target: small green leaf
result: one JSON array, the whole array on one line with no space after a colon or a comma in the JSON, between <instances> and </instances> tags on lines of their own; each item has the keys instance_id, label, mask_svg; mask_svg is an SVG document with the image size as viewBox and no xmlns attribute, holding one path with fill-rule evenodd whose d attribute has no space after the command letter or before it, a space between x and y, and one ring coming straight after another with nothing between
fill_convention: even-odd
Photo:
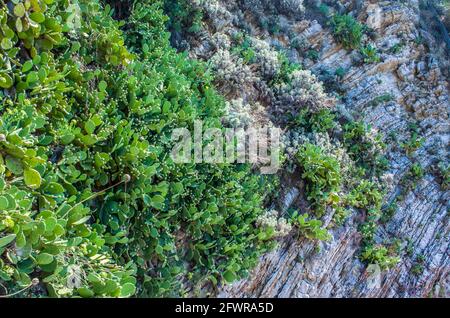
<instances>
[{"instance_id":1,"label":"small green leaf","mask_svg":"<svg viewBox=\"0 0 450 318\"><path fill-rule=\"evenodd\" d=\"M105 81L101 81L98 86L99 90L100 91L102 92L106 90L107 86L107 83Z\"/></svg>"},{"instance_id":2,"label":"small green leaf","mask_svg":"<svg viewBox=\"0 0 450 318\"><path fill-rule=\"evenodd\" d=\"M12 78L7 74L0 74L0 88L4 88L7 89L13 86L14 82Z\"/></svg>"},{"instance_id":3,"label":"small green leaf","mask_svg":"<svg viewBox=\"0 0 450 318\"><path fill-rule=\"evenodd\" d=\"M219 210L216 204L214 203L210 204L208 207L208 211L212 213L214 213L218 211Z\"/></svg>"},{"instance_id":4,"label":"small green leaf","mask_svg":"<svg viewBox=\"0 0 450 318\"><path fill-rule=\"evenodd\" d=\"M238 278L236 274L234 274L236 273L230 270L228 270L223 273L223 278L224 278L226 282L230 283L234 282Z\"/></svg>"},{"instance_id":5,"label":"small green leaf","mask_svg":"<svg viewBox=\"0 0 450 318\"><path fill-rule=\"evenodd\" d=\"M33 59L34 60L32 60L35 65L39 65L41 61L41 57L40 55L36 55Z\"/></svg>"},{"instance_id":6,"label":"small green leaf","mask_svg":"<svg viewBox=\"0 0 450 318\"><path fill-rule=\"evenodd\" d=\"M26 80L28 84L32 84L38 81L39 81L39 77L37 72L30 72L27 76Z\"/></svg>"},{"instance_id":7,"label":"small green leaf","mask_svg":"<svg viewBox=\"0 0 450 318\"><path fill-rule=\"evenodd\" d=\"M121 291L121 297L129 297L135 294L136 291L136 287L131 283L126 283L122 286Z\"/></svg>"},{"instance_id":8,"label":"small green leaf","mask_svg":"<svg viewBox=\"0 0 450 318\"><path fill-rule=\"evenodd\" d=\"M0 210L6 210L8 208L9 204L9 203L6 197L2 196L0 196Z\"/></svg>"},{"instance_id":9,"label":"small green leaf","mask_svg":"<svg viewBox=\"0 0 450 318\"><path fill-rule=\"evenodd\" d=\"M23 167L22 163L19 159L9 156L7 156L5 161L7 167L9 171L16 175L21 175L23 172Z\"/></svg>"},{"instance_id":10,"label":"small green leaf","mask_svg":"<svg viewBox=\"0 0 450 318\"><path fill-rule=\"evenodd\" d=\"M84 223L88 221L91 217L90 216L86 216L80 219L75 222L72 223L72 225L79 225Z\"/></svg>"},{"instance_id":11,"label":"small green leaf","mask_svg":"<svg viewBox=\"0 0 450 318\"><path fill-rule=\"evenodd\" d=\"M98 139L91 135L84 135L80 137L81 142L87 146L91 146L95 144L96 143Z\"/></svg>"},{"instance_id":12,"label":"small green leaf","mask_svg":"<svg viewBox=\"0 0 450 318\"><path fill-rule=\"evenodd\" d=\"M159 195L156 195L151 198L151 203L150 203L155 209L162 210L164 207L165 198L163 196Z\"/></svg>"},{"instance_id":13,"label":"small green leaf","mask_svg":"<svg viewBox=\"0 0 450 318\"><path fill-rule=\"evenodd\" d=\"M40 187L42 179L38 171L35 170L30 168L31 169L26 169L24 172L24 180L26 185L33 189L36 189Z\"/></svg>"},{"instance_id":14,"label":"small green leaf","mask_svg":"<svg viewBox=\"0 0 450 318\"><path fill-rule=\"evenodd\" d=\"M23 4L24 3L17 3L19 4L15 5L14 10L13 9L15 15L18 17L23 17L25 14L26 9L25 8Z\"/></svg>"},{"instance_id":15,"label":"small green leaf","mask_svg":"<svg viewBox=\"0 0 450 318\"><path fill-rule=\"evenodd\" d=\"M50 182L45 188L45 190L47 193L55 195L63 193L65 189L64 188L63 186L58 183L54 182Z\"/></svg>"},{"instance_id":16,"label":"small green leaf","mask_svg":"<svg viewBox=\"0 0 450 318\"><path fill-rule=\"evenodd\" d=\"M50 218L45 219L45 225L46 231L52 233L54 229L57 223L57 222L56 218L52 217L48 217Z\"/></svg>"},{"instance_id":17,"label":"small green leaf","mask_svg":"<svg viewBox=\"0 0 450 318\"><path fill-rule=\"evenodd\" d=\"M45 265L49 264L54 261L52 260L54 259L53 255L46 253L40 253L36 258L36 262L40 265Z\"/></svg>"},{"instance_id":18,"label":"small green leaf","mask_svg":"<svg viewBox=\"0 0 450 318\"><path fill-rule=\"evenodd\" d=\"M71 52L74 53L79 51L81 47L81 44L80 43L76 41L77 42L72 42L72 45Z\"/></svg>"},{"instance_id":19,"label":"small green leaf","mask_svg":"<svg viewBox=\"0 0 450 318\"><path fill-rule=\"evenodd\" d=\"M23 30L23 26L21 18L17 18L15 23L16 29L18 32L22 32Z\"/></svg>"},{"instance_id":20,"label":"small green leaf","mask_svg":"<svg viewBox=\"0 0 450 318\"><path fill-rule=\"evenodd\" d=\"M8 273L7 273L4 271L0 269L0 279L2 279L2 280L7 282L11 280L11 278Z\"/></svg>"},{"instance_id":21,"label":"small green leaf","mask_svg":"<svg viewBox=\"0 0 450 318\"><path fill-rule=\"evenodd\" d=\"M161 247L163 246L157 245L155 248L155 252L158 254L162 255L164 252L163 248Z\"/></svg>"},{"instance_id":22,"label":"small green leaf","mask_svg":"<svg viewBox=\"0 0 450 318\"><path fill-rule=\"evenodd\" d=\"M84 298L90 298L94 296L94 292L91 290L85 287L82 287L77 289L78 294Z\"/></svg>"},{"instance_id":23,"label":"small green leaf","mask_svg":"<svg viewBox=\"0 0 450 318\"><path fill-rule=\"evenodd\" d=\"M55 229L54 227L53 233L57 236L61 236L65 234L65 230L60 224L56 224Z\"/></svg>"},{"instance_id":24,"label":"small green leaf","mask_svg":"<svg viewBox=\"0 0 450 318\"><path fill-rule=\"evenodd\" d=\"M45 21L45 17L43 13L39 12L34 12L30 14L30 18L37 23L41 23Z\"/></svg>"},{"instance_id":25,"label":"small green leaf","mask_svg":"<svg viewBox=\"0 0 450 318\"><path fill-rule=\"evenodd\" d=\"M114 281L110 279L108 280L107 280L105 285L106 285L102 292L107 295L110 295L116 292L119 288L118 284Z\"/></svg>"},{"instance_id":26,"label":"small green leaf","mask_svg":"<svg viewBox=\"0 0 450 318\"><path fill-rule=\"evenodd\" d=\"M29 60L25 62L22 67L22 72L25 73L32 69L33 65L34 65L32 60Z\"/></svg>"},{"instance_id":27,"label":"small green leaf","mask_svg":"<svg viewBox=\"0 0 450 318\"><path fill-rule=\"evenodd\" d=\"M165 200L163 196L159 195L156 195L152 197L151 200L154 203L163 203Z\"/></svg>"},{"instance_id":28,"label":"small green leaf","mask_svg":"<svg viewBox=\"0 0 450 318\"><path fill-rule=\"evenodd\" d=\"M12 48L14 44L13 43L10 39L6 38L3 38L1 42L1 48L5 50L8 50Z\"/></svg>"},{"instance_id":29,"label":"small green leaf","mask_svg":"<svg viewBox=\"0 0 450 318\"><path fill-rule=\"evenodd\" d=\"M75 138L75 135L71 133L66 133L65 135L61 136L61 143L65 145L67 145L71 143Z\"/></svg>"},{"instance_id":30,"label":"small green leaf","mask_svg":"<svg viewBox=\"0 0 450 318\"><path fill-rule=\"evenodd\" d=\"M180 182L176 183L174 183L173 186L173 191L174 195L178 195L183 193L184 189L183 184Z\"/></svg>"},{"instance_id":31,"label":"small green leaf","mask_svg":"<svg viewBox=\"0 0 450 318\"><path fill-rule=\"evenodd\" d=\"M0 238L0 248L4 247L11 243L16 237L16 235L15 234L11 234Z\"/></svg>"},{"instance_id":32,"label":"small green leaf","mask_svg":"<svg viewBox=\"0 0 450 318\"><path fill-rule=\"evenodd\" d=\"M16 243L17 247L22 248L26 245L26 239L24 234L23 231L21 231L17 234Z\"/></svg>"},{"instance_id":33,"label":"small green leaf","mask_svg":"<svg viewBox=\"0 0 450 318\"><path fill-rule=\"evenodd\" d=\"M43 38L38 40L37 39L36 44L37 46L44 50L48 50L48 51L52 49L53 47L53 42L46 38Z\"/></svg>"},{"instance_id":34,"label":"small green leaf","mask_svg":"<svg viewBox=\"0 0 450 318\"><path fill-rule=\"evenodd\" d=\"M88 134L92 134L95 130L96 126L94 122L92 120L88 120L85 124L84 127L86 131Z\"/></svg>"},{"instance_id":35,"label":"small green leaf","mask_svg":"<svg viewBox=\"0 0 450 318\"><path fill-rule=\"evenodd\" d=\"M97 275L93 273L89 273L87 277L87 280L92 283L101 283L101 278Z\"/></svg>"},{"instance_id":36,"label":"small green leaf","mask_svg":"<svg viewBox=\"0 0 450 318\"><path fill-rule=\"evenodd\" d=\"M160 237L159 236L159 234L156 228L151 228L150 233L151 237L156 238Z\"/></svg>"}]
</instances>

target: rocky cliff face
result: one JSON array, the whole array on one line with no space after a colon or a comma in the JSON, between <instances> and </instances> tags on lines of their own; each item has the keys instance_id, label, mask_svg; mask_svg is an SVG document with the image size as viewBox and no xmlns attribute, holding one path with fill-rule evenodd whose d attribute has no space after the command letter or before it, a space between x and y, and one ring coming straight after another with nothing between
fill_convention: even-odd
<instances>
[{"instance_id":1,"label":"rocky cliff face","mask_svg":"<svg viewBox=\"0 0 450 318\"><path fill-rule=\"evenodd\" d=\"M266 1L262 0L234 1L196 1L192 3L204 12L205 22L201 32L194 34L173 34L174 44L194 57L209 61L216 73L216 84L229 102L229 120L235 123L268 123L285 128L285 134L290 135L283 114L296 112L305 105L321 108L334 107L345 117L365 121L384 136L389 169L382 177L387 187L386 203L396 203L395 213L377 229L376 241L396 243L401 260L394 268L378 273L377 268L363 263L358 258L361 236L358 230L361 216L353 210L342 226L329 228L333 239L321 243L304 240L292 235L281 240L278 249L263 257L248 279L219 289L218 296L229 297L450 297L449 214L448 168L448 151L450 134L448 76L449 67L448 46L441 31L443 26L437 19L432 4L416 1ZM333 12L349 13L371 30L363 39L377 49L379 57L367 63L358 51L345 49L334 37L327 23L329 19L324 4ZM289 208L300 208L304 204L302 182L291 178L282 178L281 190L273 203L282 214ZM282 50L290 63L300 63L303 67L294 86L273 85L274 74L284 65L277 56ZM233 42L241 36L244 30L247 34L244 44L252 48L250 58L233 54ZM414 183L408 181L412 166L423 167ZM322 219L326 225L331 223L333 211L329 211Z\"/></svg>"}]
</instances>

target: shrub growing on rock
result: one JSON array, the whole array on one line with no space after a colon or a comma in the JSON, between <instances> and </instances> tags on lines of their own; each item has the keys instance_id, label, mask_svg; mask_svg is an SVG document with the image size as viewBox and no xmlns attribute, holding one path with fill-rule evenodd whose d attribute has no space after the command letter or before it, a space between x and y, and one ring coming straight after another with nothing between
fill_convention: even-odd
<instances>
[{"instance_id":1,"label":"shrub growing on rock","mask_svg":"<svg viewBox=\"0 0 450 318\"><path fill-rule=\"evenodd\" d=\"M334 157L326 155L320 147L310 143L305 143L300 149L297 154L297 159L302 171L302 177L306 182L307 197L318 207L320 207L329 200L331 194L338 191L340 187L341 181L340 166L338 161Z\"/></svg>"},{"instance_id":2,"label":"shrub growing on rock","mask_svg":"<svg viewBox=\"0 0 450 318\"><path fill-rule=\"evenodd\" d=\"M15 1L13 5L0 8L1 44L0 194L0 294L10 294L23 289L36 295L98 297L129 297L138 292L141 296L183 295L184 286L207 282L216 284L223 280L231 281L245 275L263 251L270 247L271 229L254 227L262 212L264 181L251 173L249 166L239 165L174 164L169 155L173 145L170 136L174 127L192 127L194 120L202 119L207 127L219 127L224 102L211 87L211 79L205 66L171 49L165 27L166 20L159 1L136 2L123 24L112 19L108 5L104 8L97 0L80 0L73 13L67 1Z\"/></svg>"},{"instance_id":3,"label":"shrub growing on rock","mask_svg":"<svg viewBox=\"0 0 450 318\"><path fill-rule=\"evenodd\" d=\"M363 25L350 15L341 15L337 14L332 16L330 23L334 35L337 41L341 43L346 49L356 49L360 47L363 35Z\"/></svg>"}]
</instances>

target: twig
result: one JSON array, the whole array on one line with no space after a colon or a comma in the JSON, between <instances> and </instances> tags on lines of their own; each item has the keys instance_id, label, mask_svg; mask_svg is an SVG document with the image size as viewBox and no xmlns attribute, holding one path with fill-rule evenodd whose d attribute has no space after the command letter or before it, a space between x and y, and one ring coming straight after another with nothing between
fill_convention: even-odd
<instances>
[{"instance_id":1,"label":"twig","mask_svg":"<svg viewBox=\"0 0 450 318\"><path fill-rule=\"evenodd\" d=\"M0 298L8 298L19 294L25 291L30 288L39 284L39 279L37 278L33 278L33 279L29 285L22 289L18 291L11 294L1 295L0 294Z\"/></svg>"}]
</instances>

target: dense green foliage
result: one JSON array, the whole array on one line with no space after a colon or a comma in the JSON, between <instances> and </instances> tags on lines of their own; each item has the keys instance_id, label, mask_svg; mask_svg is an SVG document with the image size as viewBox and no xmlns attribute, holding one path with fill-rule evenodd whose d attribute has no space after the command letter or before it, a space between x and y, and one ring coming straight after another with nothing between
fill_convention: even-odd
<instances>
[{"instance_id":1,"label":"dense green foliage","mask_svg":"<svg viewBox=\"0 0 450 318\"><path fill-rule=\"evenodd\" d=\"M120 23L111 18L112 13L95 0L81 0L75 9L65 0L16 0L2 4L0 11L1 34L0 111L0 296L30 287L25 293L58 296L133 296L136 292L141 296L183 295L185 284L217 283L222 279L232 281L245 274L255 263L258 256L269 247L270 229L262 230L252 226L262 211L264 180L251 174L248 165L175 165L168 154L172 148L171 132L174 127L192 127L194 119L203 119L205 127L219 127L223 101L211 87L211 78L203 65L175 52L169 45L165 24L167 20L158 1L143 1L133 6L125 22Z\"/></svg>"},{"instance_id":2,"label":"dense green foliage","mask_svg":"<svg viewBox=\"0 0 450 318\"><path fill-rule=\"evenodd\" d=\"M364 27L354 18L350 15L342 15L336 14L331 17L330 24L332 28L335 38L347 49L356 49L360 47L363 35Z\"/></svg>"},{"instance_id":3,"label":"dense green foliage","mask_svg":"<svg viewBox=\"0 0 450 318\"><path fill-rule=\"evenodd\" d=\"M302 177L306 182L307 198L313 202L316 213L320 215L323 214L325 207L328 202L333 201L336 196L336 192L339 191L341 182L340 164L335 158L329 155L325 154L321 148L313 144L308 143L303 145L297 154L297 159L302 169Z\"/></svg>"},{"instance_id":4,"label":"dense green foliage","mask_svg":"<svg viewBox=\"0 0 450 318\"><path fill-rule=\"evenodd\" d=\"M168 27L171 32L185 32L194 33L198 32L201 28L203 13L199 10L192 7L191 3L187 0L164 0L164 11L168 14L170 18Z\"/></svg>"},{"instance_id":5,"label":"dense green foliage","mask_svg":"<svg viewBox=\"0 0 450 318\"><path fill-rule=\"evenodd\" d=\"M302 109L297 116L292 119L290 123L291 126L299 126L303 128L307 131L315 132L324 133L330 130L336 126L336 117L331 110L327 109L322 109L317 112L311 112L306 109Z\"/></svg>"}]
</instances>

